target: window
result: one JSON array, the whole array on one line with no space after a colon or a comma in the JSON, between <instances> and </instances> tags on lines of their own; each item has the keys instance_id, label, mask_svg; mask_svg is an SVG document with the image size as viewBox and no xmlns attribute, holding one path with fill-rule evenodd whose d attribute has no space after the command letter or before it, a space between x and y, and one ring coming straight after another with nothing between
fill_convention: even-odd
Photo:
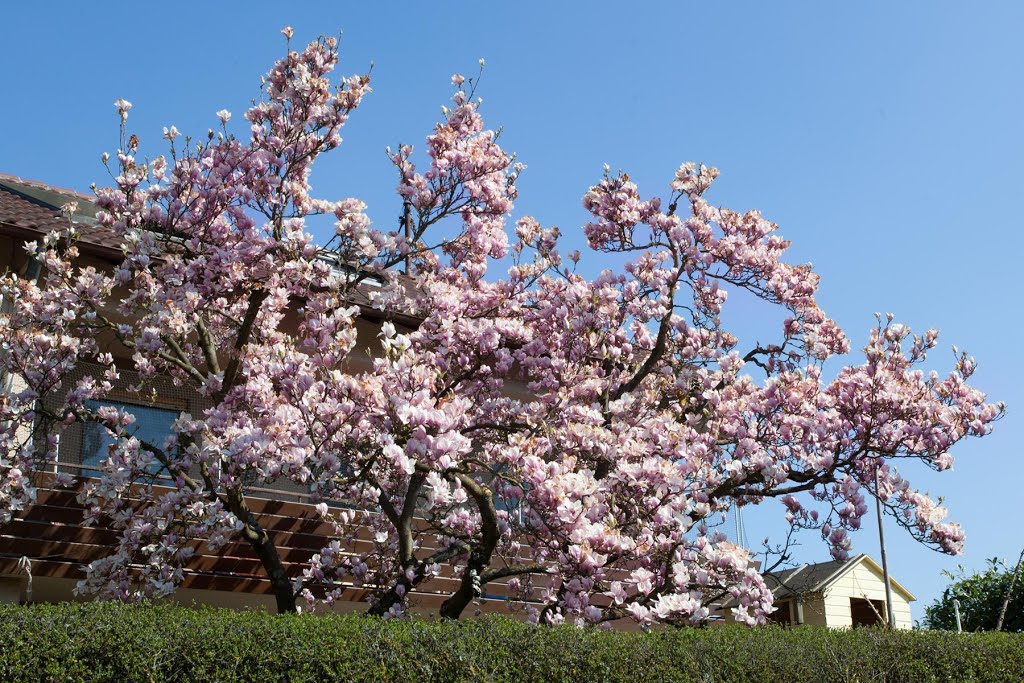
<instances>
[{"instance_id":1,"label":"window","mask_svg":"<svg viewBox=\"0 0 1024 683\"><path fill-rule=\"evenodd\" d=\"M135 417L135 422L127 428L127 432L132 436L160 448L171 434L173 422L181 415L179 410L162 407L136 404L112 400L89 400L84 403L88 408L95 409L108 406L127 411ZM80 460L81 465L93 468L98 467L99 463L108 457L108 451L114 440L102 425L94 423L83 424ZM157 474L164 468L160 463L156 463L147 468L149 473Z\"/></svg>"},{"instance_id":2,"label":"window","mask_svg":"<svg viewBox=\"0 0 1024 683\"><path fill-rule=\"evenodd\" d=\"M885 602L881 600L873 600L858 598L850 598L852 626L856 627L861 626L872 626L886 623L884 616L886 610Z\"/></svg>"}]
</instances>

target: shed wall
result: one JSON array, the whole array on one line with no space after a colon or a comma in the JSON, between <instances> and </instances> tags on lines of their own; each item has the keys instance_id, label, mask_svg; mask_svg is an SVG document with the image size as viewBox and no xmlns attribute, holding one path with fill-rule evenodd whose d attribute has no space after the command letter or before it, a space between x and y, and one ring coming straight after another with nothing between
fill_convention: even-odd
<instances>
[{"instance_id":1,"label":"shed wall","mask_svg":"<svg viewBox=\"0 0 1024 683\"><path fill-rule=\"evenodd\" d=\"M872 567L864 562L860 562L831 585L825 593L825 610L829 627L848 627L852 625L850 603L850 598L863 598L885 602L886 597L883 578L874 572ZM912 629L912 618L910 604L895 588L892 592L893 602L893 610L897 628Z\"/></svg>"}]
</instances>

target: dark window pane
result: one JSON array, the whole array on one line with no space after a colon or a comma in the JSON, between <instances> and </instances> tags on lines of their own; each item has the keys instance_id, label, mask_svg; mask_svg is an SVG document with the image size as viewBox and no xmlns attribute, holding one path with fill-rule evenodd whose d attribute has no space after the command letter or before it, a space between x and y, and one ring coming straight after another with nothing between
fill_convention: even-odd
<instances>
[{"instance_id":1,"label":"dark window pane","mask_svg":"<svg viewBox=\"0 0 1024 683\"><path fill-rule=\"evenodd\" d=\"M884 601L855 598L851 598L851 618L853 627L862 626L871 626L884 624L885 621L882 615L886 613L886 607Z\"/></svg>"},{"instance_id":2,"label":"dark window pane","mask_svg":"<svg viewBox=\"0 0 1024 683\"><path fill-rule=\"evenodd\" d=\"M768 615L768 622L788 626L792 624L791 613L791 601L787 600L776 603L777 610Z\"/></svg>"}]
</instances>

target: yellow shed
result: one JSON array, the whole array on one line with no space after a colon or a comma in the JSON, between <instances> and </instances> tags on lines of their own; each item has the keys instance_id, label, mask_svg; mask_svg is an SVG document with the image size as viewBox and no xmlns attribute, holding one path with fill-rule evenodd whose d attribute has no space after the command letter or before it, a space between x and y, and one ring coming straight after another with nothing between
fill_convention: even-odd
<instances>
[{"instance_id":1,"label":"yellow shed","mask_svg":"<svg viewBox=\"0 0 1024 683\"><path fill-rule=\"evenodd\" d=\"M777 611L772 614L771 621L788 625L809 624L839 628L883 624L887 622L883 573L879 564L864 553L845 561L832 561L805 565L785 571L765 574L766 583L773 590ZM915 596L890 575L895 627L906 629L912 628L910 603L916 600ZM730 599L721 606L720 613L725 623L733 622Z\"/></svg>"}]
</instances>

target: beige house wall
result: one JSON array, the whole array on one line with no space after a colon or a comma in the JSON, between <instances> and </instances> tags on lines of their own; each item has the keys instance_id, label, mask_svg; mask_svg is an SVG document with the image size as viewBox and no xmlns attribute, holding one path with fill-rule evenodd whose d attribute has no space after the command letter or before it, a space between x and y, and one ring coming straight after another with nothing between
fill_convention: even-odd
<instances>
[{"instance_id":1,"label":"beige house wall","mask_svg":"<svg viewBox=\"0 0 1024 683\"><path fill-rule=\"evenodd\" d=\"M826 626L830 625L827 619L825 601L821 595L812 595L805 595L803 599L803 624L821 626Z\"/></svg>"},{"instance_id":2,"label":"beige house wall","mask_svg":"<svg viewBox=\"0 0 1024 683\"><path fill-rule=\"evenodd\" d=\"M884 604L886 598L884 580L867 562L861 561L829 586L825 594L825 609L829 626L848 627L852 625L850 602L851 597L880 601ZM910 605L905 595L894 586L892 590L894 616L897 628L910 629L913 625Z\"/></svg>"},{"instance_id":3,"label":"beige house wall","mask_svg":"<svg viewBox=\"0 0 1024 683\"><path fill-rule=\"evenodd\" d=\"M27 583L27 579L15 577L0 577L0 603L17 603L22 601L24 594L24 588Z\"/></svg>"}]
</instances>

